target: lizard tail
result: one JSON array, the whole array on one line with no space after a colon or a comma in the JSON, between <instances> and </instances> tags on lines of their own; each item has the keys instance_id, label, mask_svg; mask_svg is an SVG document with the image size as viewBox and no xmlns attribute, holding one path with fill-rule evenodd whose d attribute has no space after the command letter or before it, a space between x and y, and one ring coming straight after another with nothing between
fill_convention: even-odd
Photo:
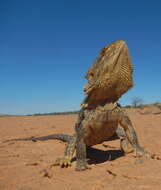
<instances>
[{"instance_id":1,"label":"lizard tail","mask_svg":"<svg viewBox=\"0 0 161 190\"><path fill-rule=\"evenodd\" d=\"M11 139L3 141L5 144L5 142L16 141L32 141L34 142L39 141L43 141L47 140L56 139L60 140L64 142L69 142L72 138L73 136L68 135L64 134L52 134L52 135L37 137L31 137L21 138Z\"/></svg>"}]
</instances>

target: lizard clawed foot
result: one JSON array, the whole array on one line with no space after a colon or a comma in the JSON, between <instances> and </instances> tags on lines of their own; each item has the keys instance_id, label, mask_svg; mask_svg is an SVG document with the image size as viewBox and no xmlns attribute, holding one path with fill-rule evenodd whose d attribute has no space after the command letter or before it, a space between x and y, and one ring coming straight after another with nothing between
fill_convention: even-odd
<instances>
[{"instance_id":1,"label":"lizard clawed foot","mask_svg":"<svg viewBox=\"0 0 161 190\"><path fill-rule=\"evenodd\" d=\"M159 155L153 154L150 153L143 150L144 149L140 150L139 151L137 150L136 152L136 156L134 156L138 158L139 156L139 158L142 157L149 158L147 159L161 160L161 157ZM142 161L144 160L139 160Z\"/></svg>"},{"instance_id":2,"label":"lizard clawed foot","mask_svg":"<svg viewBox=\"0 0 161 190\"><path fill-rule=\"evenodd\" d=\"M81 161L77 161L75 170L78 171L83 171L87 169L91 169L88 165L86 161L85 161L79 160Z\"/></svg>"},{"instance_id":3,"label":"lizard clawed foot","mask_svg":"<svg viewBox=\"0 0 161 190\"><path fill-rule=\"evenodd\" d=\"M151 158L157 160L161 160L161 157L159 155L153 154L152 153Z\"/></svg>"},{"instance_id":4,"label":"lizard clawed foot","mask_svg":"<svg viewBox=\"0 0 161 190\"><path fill-rule=\"evenodd\" d=\"M57 158L54 164L52 165L56 166L60 165L62 167L67 167L72 165L71 162L71 158L67 157L63 157L61 158Z\"/></svg>"},{"instance_id":5,"label":"lizard clawed foot","mask_svg":"<svg viewBox=\"0 0 161 190\"><path fill-rule=\"evenodd\" d=\"M152 158L152 155L148 152L144 151L144 149L142 148L140 148L136 150L136 157L143 157L148 158Z\"/></svg>"}]
</instances>

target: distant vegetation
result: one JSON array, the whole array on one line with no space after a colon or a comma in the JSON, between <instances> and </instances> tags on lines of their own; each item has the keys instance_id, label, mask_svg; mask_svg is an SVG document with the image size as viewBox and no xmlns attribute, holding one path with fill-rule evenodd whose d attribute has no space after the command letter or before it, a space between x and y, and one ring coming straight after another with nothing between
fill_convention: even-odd
<instances>
[{"instance_id":1,"label":"distant vegetation","mask_svg":"<svg viewBox=\"0 0 161 190\"><path fill-rule=\"evenodd\" d=\"M0 114L0 117L10 116L5 114Z\"/></svg>"},{"instance_id":2,"label":"distant vegetation","mask_svg":"<svg viewBox=\"0 0 161 190\"><path fill-rule=\"evenodd\" d=\"M130 105L122 106L125 108L143 108L153 106L155 106L161 110L161 103L157 102L156 103L148 104L142 104L134 105Z\"/></svg>"},{"instance_id":3,"label":"distant vegetation","mask_svg":"<svg viewBox=\"0 0 161 190\"><path fill-rule=\"evenodd\" d=\"M150 104L142 104L143 101L138 101L136 102L135 103L135 104L128 105L124 106L121 107L125 108L142 108L151 106L155 106L159 108L161 111L161 103L158 102ZM38 116L53 115L66 115L77 114L80 112L78 111L69 111L65 112L59 112L45 113L38 113L27 115L30 116ZM137 100L139 100L138 98Z\"/></svg>"},{"instance_id":4,"label":"distant vegetation","mask_svg":"<svg viewBox=\"0 0 161 190\"><path fill-rule=\"evenodd\" d=\"M14 115L4 114L0 114L0 118L3 117L13 117L22 116L20 115Z\"/></svg>"},{"instance_id":5,"label":"distant vegetation","mask_svg":"<svg viewBox=\"0 0 161 190\"><path fill-rule=\"evenodd\" d=\"M153 104L153 105L157 106L161 111L161 103L157 102Z\"/></svg>"},{"instance_id":6,"label":"distant vegetation","mask_svg":"<svg viewBox=\"0 0 161 190\"><path fill-rule=\"evenodd\" d=\"M79 111L68 111L66 112L57 112L45 113L41 113L29 114L26 116L38 116L51 115L65 115L78 114Z\"/></svg>"},{"instance_id":7,"label":"distant vegetation","mask_svg":"<svg viewBox=\"0 0 161 190\"><path fill-rule=\"evenodd\" d=\"M132 98L131 103L132 107L136 108L137 107L141 107L142 106L144 101L139 97L136 97L136 96Z\"/></svg>"},{"instance_id":8,"label":"distant vegetation","mask_svg":"<svg viewBox=\"0 0 161 190\"><path fill-rule=\"evenodd\" d=\"M159 108L161 111L161 104L160 102L156 102L151 104L142 104L143 100L142 102L142 99L136 97L132 99L131 105L121 106L124 108L143 108L151 106L155 106ZM28 114L25 116L38 116L53 115L66 115L77 114L80 112L78 111L67 111L65 112L59 112L43 113ZM14 115L4 114L0 114L0 117L7 117L20 116L24 116L22 115Z\"/></svg>"}]
</instances>

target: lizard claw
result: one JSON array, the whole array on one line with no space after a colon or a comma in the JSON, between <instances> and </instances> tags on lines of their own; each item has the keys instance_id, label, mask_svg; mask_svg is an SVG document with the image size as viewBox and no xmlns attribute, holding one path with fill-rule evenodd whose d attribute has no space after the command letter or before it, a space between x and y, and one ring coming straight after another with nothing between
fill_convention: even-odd
<instances>
[{"instance_id":1,"label":"lizard claw","mask_svg":"<svg viewBox=\"0 0 161 190\"><path fill-rule=\"evenodd\" d=\"M136 157L143 157L148 158L152 158L152 156L149 152L143 151L145 150L141 148L141 149L136 150Z\"/></svg>"},{"instance_id":2,"label":"lizard claw","mask_svg":"<svg viewBox=\"0 0 161 190\"><path fill-rule=\"evenodd\" d=\"M152 153L151 158L157 160L161 160L161 157L155 154L153 154Z\"/></svg>"},{"instance_id":3,"label":"lizard claw","mask_svg":"<svg viewBox=\"0 0 161 190\"><path fill-rule=\"evenodd\" d=\"M71 159L68 157L63 157L61 158L57 158L54 164L53 165L55 166L60 165L62 167L66 167L71 166Z\"/></svg>"}]
</instances>

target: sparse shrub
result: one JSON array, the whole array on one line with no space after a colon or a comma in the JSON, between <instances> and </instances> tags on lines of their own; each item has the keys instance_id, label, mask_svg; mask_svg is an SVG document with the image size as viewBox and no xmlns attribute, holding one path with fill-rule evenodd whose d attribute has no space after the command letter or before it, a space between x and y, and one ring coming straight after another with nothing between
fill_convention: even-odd
<instances>
[{"instance_id":1,"label":"sparse shrub","mask_svg":"<svg viewBox=\"0 0 161 190\"><path fill-rule=\"evenodd\" d=\"M161 104L160 104L158 105L157 106L161 111Z\"/></svg>"},{"instance_id":2,"label":"sparse shrub","mask_svg":"<svg viewBox=\"0 0 161 190\"><path fill-rule=\"evenodd\" d=\"M137 108L135 107L142 108L143 106L143 100L139 97L133 97L131 101L131 103L132 107Z\"/></svg>"},{"instance_id":3,"label":"sparse shrub","mask_svg":"<svg viewBox=\"0 0 161 190\"><path fill-rule=\"evenodd\" d=\"M69 111L65 112L58 112L44 113L36 113L29 116L39 116L52 115L67 115L74 114L78 114L79 111Z\"/></svg>"},{"instance_id":4,"label":"sparse shrub","mask_svg":"<svg viewBox=\"0 0 161 190\"><path fill-rule=\"evenodd\" d=\"M125 105L127 106L124 106L124 108L131 108L133 106L129 105Z\"/></svg>"}]
</instances>

